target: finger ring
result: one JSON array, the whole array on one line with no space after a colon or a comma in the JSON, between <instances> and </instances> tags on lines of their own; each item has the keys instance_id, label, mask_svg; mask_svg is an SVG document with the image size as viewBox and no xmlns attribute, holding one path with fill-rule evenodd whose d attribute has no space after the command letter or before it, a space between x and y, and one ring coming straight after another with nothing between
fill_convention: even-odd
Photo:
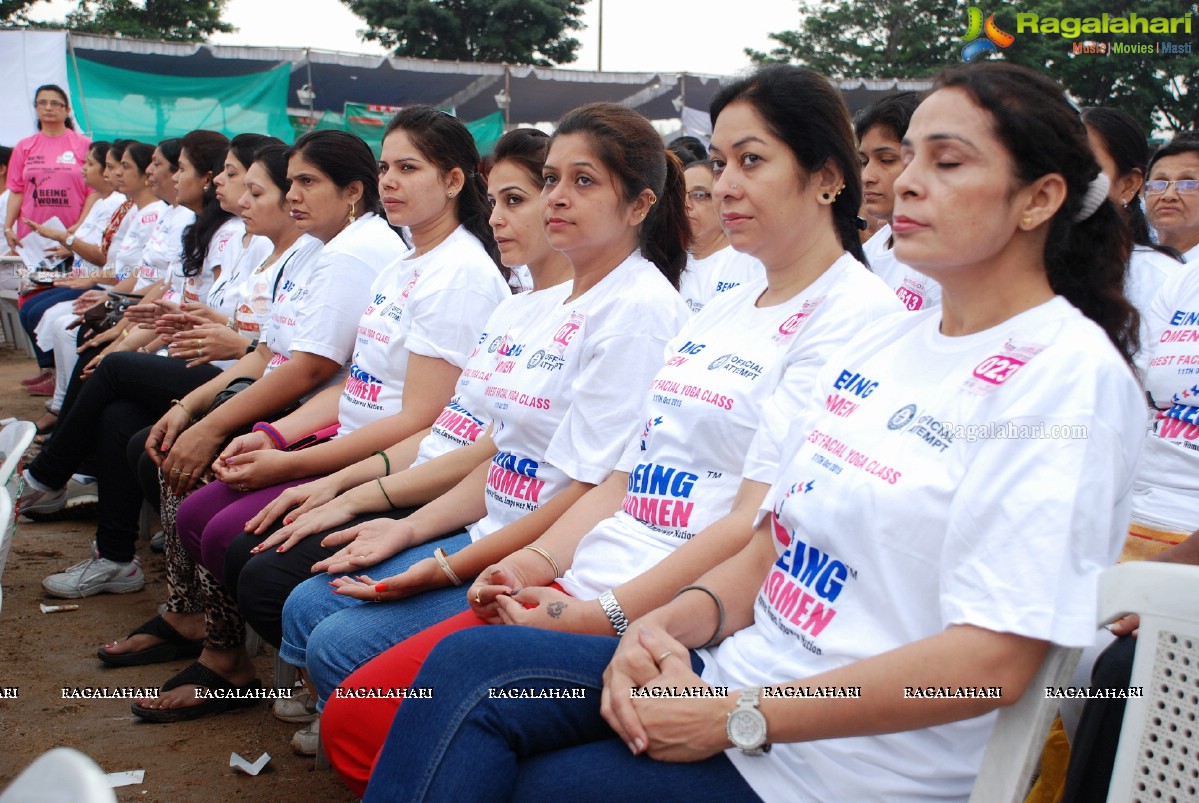
<instances>
[{"instance_id":1,"label":"finger ring","mask_svg":"<svg viewBox=\"0 0 1199 803\"><path fill-rule=\"evenodd\" d=\"M670 649L664 652L657 658L656 663L660 665L663 662L670 656L674 653Z\"/></svg>"},{"instance_id":2,"label":"finger ring","mask_svg":"<svg viewBox=\"0 0 1199 803\"><path fill-rule=\"evenodd\" d=\"M181 476L191 476L191 472L181 472Z\"/></svg>"},{"instance_id":3,"label":"finger ring","mask_svg":"<svg viewBox=\"0 0 1199 803\"><path fill-rule=\"evenodd\" d=\"M203 351L203 347L199 348L197 354L200 358L204 356Z\"/></svg>"},{"instance_id":4,"label":"finger ring","mask_svg":"<svg viewBox=\"0 0 1199 803\"><path fill-rule=\"evenodd\" d=\"M475 596L475 602L477 605L481 605L481 589L477 589Z\"/></svg>"},{"instance_id":5,"label":"finger ring","mask_svg":"<svg viewBox=\"0 0 1199 803\"><path fill-rule=\"evenodd\" d=\"M383 600L382 599L380 594L376 594L374 600L374 602L380 602Z\"/></svg>"},{"instance_id":6,"label":"finger ring","mask_svg":"<svg viewBox=\"0 0 1199 803\"><path fill-rule=\"evenodd\" d=\"M171 470L171 474L172 476L180 474L181 470L177 468L175 468Z\"/></svg>"}]
</instances>

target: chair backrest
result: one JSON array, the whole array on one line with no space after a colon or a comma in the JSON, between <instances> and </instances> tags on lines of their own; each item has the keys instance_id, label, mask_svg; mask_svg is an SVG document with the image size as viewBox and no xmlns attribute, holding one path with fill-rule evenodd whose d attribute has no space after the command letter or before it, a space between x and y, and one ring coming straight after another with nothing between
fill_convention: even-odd
<instances>
[{"instance_id":1,"label":"chair backrest","mask_svg":"<svg viewBox=\"0 0 1199 803\"><path fill-rule=\"evenodd\" d=\"M1141 616L1127 702L1108 797L1108 801L1196 799L1199 795L1199 780L1195 773L1199 735L1199 567L1150 561L1125 563L1107 570L1100 578L1099 624L1104 625L1132 612Z\"/></svg>"},{"instance_id":2,"label":"chair backrest","mask_svg":"<svg viewBox=\"0 0 1199 803\"><path fill-rule=\"evenodd\" d=\"M117 799L104 773L94 761L84 754L71 748L56 748L42 755L20 774L7 789L0 793L0 803L116 803Z\"/></svg>"},{"instance_id":3,"label":"chair backrest","mask_svg":"<svg viewBox=\"0 0 1199 803\"><path fill-rule=\"evenodd\" d=\"M1024 800L1029 790L1033 774L1038 768L1045 739L1061 702L1046 696L1045 688L1067 684L1079 659L1080 650L1052 645L1040 667L1016 704L1000 709L992 735L987 745L982 765L971 794L970 803L1018 803Z\"/></svg>"},{"instance_id":4,"label":"chair backrest","mask_svg":"<svg viewBox=\"0 0 1199 803\"><path fill-rule=\"evenodd\" d=\"M4 566L11 543L12 534L15 529L15 514L12 508L12 503L6 489L0 487L0 610L2 610L3 601L2 580Z\"/></svg>"},{"instance_id":5,"label":"chair backrest","mask_svg":"<svg viewBox=\"0 0 1199 803\"><path fill-rule=\"evenodd\" d=\"M36 427L34 423L26 421L17 421L4 426L0 431L0 485L9 487L10 495L14 493L12 484L19 479L18 467L22 457L33 441L36 434ZM20 497L14 494L14 501Z\"/></svg>"}]
</instances>

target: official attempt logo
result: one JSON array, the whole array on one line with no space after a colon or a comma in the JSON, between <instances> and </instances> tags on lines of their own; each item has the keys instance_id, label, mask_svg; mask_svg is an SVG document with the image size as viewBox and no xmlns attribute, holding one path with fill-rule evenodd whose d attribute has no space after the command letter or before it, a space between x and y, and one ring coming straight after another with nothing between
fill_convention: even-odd
<instances>
[{"instance_id":1,"label":"official attempt logo","mask_svg":"<svg viewBox=\"0 0 1199 803\"><path fill-rule=\"evenodd\" d=\"M968 10L968 24L966 33L963 37L964 45L961 52L963 62L969 63L979 56L988 53L996 53L1012 44L1015 40L1014 36L998 28L995 23L993 14L987 17L984 25L982 11L977 7L970 6ZM986 35L980 40L980 35Z\"/></svg>"}]
</instances>

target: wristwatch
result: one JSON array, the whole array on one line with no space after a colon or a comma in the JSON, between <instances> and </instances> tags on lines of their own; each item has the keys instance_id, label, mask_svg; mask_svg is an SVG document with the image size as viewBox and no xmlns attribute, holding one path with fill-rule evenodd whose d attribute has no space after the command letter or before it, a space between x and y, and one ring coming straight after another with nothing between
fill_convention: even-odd
<instances>
[{"instance_id":1,"label":"wristwatch","mask_svg":"<svg viewBox=\"0 0 1199 803\"><path fill-rule=\"evenodd\" d=\"M760 687L752 687L740 691L737 707L728 714L726 732L729 740L745 754L751 756L761 756L769 752L771 745L767 743L767 725L766 718L759 709Z\"/></svg>"},{"instance_id":2,"label":"wristwatch","mask_svg":"<svg viewBox=\"0 0 1199 803\"><path fill-rule=\"evenodd\" d=\"M64 245L69 248L71 248L76 239L76 235L74 233L70 233L64 240Z\"/></svg>"}]
</instances>

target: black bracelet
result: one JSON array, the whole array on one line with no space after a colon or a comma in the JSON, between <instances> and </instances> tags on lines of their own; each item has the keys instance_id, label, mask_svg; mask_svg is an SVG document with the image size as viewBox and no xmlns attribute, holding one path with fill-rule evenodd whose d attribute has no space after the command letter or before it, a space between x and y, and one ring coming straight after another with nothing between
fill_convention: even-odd
<instances>
[{"instance_id":1,"label":"black bracelet","mask_svg":"<svg viewBox=\"0 0 1199 803\"><path fill-rule=\"evenodd\" d=\"M390 461L385 451L380 450L376 450L371 454L373 455L377 454L383 458L385 465L385 476L390 476L391 470Z\"/></svg>"},{"instance_id":2,"label":"black bracelet","mask_svg":"<svg viewBox=\"0 0 1199 803\"><path fill-rule=\"evenodd\" d=\"M716 604L718 611L718 621L717 626L711 638L705 643L698 648L701 649L707 648L719 643L725 622L725 609L721 600L717 594L708 587L700 585L689 585L677 591L675 598L690 590L699 590L709 595Z\"/></svg>"}]
</instances>

